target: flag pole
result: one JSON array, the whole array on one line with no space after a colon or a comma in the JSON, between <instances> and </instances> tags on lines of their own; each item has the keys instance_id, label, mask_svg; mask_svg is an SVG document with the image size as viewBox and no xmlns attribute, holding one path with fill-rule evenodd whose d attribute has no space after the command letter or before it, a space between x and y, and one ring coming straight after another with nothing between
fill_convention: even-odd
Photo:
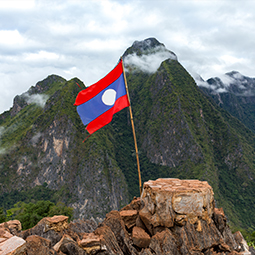
<instances>
[{"instance_id":1,"label":"flag pole","mask_svg":"<svg viewBox=\"0 0 255 255\"><path fill-rule=\"evenodd\" d=\"M142 186L141 175L140 168L139 157L137 143L135 131L133 116L131 107L131 103L128 89L126 77L124 68L124 64L121 56L122 63L122 67L124 76L125 85L127 93L127 95L129 102L129 108L131 123L132 127L133 135L135 145L136 157L137 161L138 175L139 179L139 183L140 197L142 193Z\"/></svg>"}]
</instances>

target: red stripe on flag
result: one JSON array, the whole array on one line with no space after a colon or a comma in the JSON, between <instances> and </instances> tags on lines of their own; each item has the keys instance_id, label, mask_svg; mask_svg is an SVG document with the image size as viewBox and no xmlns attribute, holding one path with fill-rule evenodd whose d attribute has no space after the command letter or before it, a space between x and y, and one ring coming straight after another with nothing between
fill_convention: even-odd
<instances>
[{"instance_id":1,"label":"red stripe on flag","mask_svg":"<svg viewBox=\"0 0 255 255\"><path fill-rule=\"evenodd\" d=\"M113 115L124 108L129 106L130 104L127 95L124 95L116 100L115 105L110 109L91 122L87 125L86 130L91 134L93 133L104 126L110 123L113 117Z\"/></svg>"},{"instance_id":2,"label":"red stripe on flag","mask_svg":"<svg viewBox=\"0 0 255 255\"><path fill-rule=\"evenodd\" d=\"M76 98L76 100L74 104L75 105L77 106L86 102L95 96L100 92L107 87L112 83L119 78L123 71L122 66L122 60L120 60L117 66L109 73L103 78L96 83L90 86L84 90L80 91Z\"/></svg>"}]
</instances>

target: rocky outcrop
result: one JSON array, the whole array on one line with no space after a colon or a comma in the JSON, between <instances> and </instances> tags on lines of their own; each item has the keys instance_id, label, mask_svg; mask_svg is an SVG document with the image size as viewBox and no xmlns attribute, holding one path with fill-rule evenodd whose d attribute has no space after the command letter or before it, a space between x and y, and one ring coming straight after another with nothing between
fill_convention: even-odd
<instances>
[{"instance_id":1,"label":"rocky outcrop","mask_svg":"<svg viewBox=\"0 0 255 255\"><path fill-rule=\"evenodd\" d=\"M215 208L213 191L208 183L195 180L163 179L144 183L141 198L134 198L132 202L119 211L112 211L107 214L103 222L97 228L94 222L88 221L79 221L68 223L66 216L57 216L44 218L32 229L21 231L19 221L9 222L0 225L0 254L32 255L47 254L73 254L84 255L88 254L107 255L162 255L166 254L183 255L235 255L239 254L250 255L249 247L240 232L232 234L226 222L226 217L222 208ZM16 235L11 234L16 231Z\"/></svg>"}]
</instances>

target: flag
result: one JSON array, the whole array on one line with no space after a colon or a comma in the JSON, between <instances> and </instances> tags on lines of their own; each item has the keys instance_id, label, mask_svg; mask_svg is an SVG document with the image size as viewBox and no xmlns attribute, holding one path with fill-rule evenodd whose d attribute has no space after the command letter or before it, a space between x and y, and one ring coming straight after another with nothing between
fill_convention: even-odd
<instances>
[{"instance_id":1,"label":"flag","mask_svg":"<svg viewBox=\"0 0 255 255\"><path fill-rule=\"evenodd\" d=\"M77 106L77 111L84 125L87 125L86 130L91 134L106 125L110 123L112 119L114 114L118 112L124 108L129 106L130 104L127 94L125 83L122 62L121 58L116 67L109 73L103 78L96 83L83 90L78 93L75 103L73 104Z\"/></svg>"}]
</instances>

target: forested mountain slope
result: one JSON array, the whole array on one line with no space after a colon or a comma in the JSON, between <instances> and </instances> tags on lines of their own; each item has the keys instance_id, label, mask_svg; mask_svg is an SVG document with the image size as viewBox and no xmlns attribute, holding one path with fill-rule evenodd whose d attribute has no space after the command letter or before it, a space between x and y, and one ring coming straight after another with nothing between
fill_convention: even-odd
<instances>
[{"instance_id":1,"label":"forested mountain slope","mask_svg":"<svg viewBox=\"0 0 255 255\"><path fill-rule=\"evenodd\" d=\"M217 207L223 207L231 223L241 227L255 228L255 182L255 135L239 121L221 108L198 88L194 80L178 61L176 55L155 39L150 38L140 42L135 42L123 55L138 143L142 178L143 182L150 179L163 178L174 178L207 180L214 189ZM82 143L87 135L73 104L79 89L76 83L83 84L77 78L67 81L53 74L29 90L28 95L45 95L45 105L40 106L30 101L23 95L17 97L11 110L1 115L1 151L0 188L2 193L24 190L29 193L37 185L43 185L53 199L64 202L75 209L75 217L99 218L112 209L118 209L134 196L139 196L138 178L133 138L128 109L123 110L115 115L111 123L98 131Z\"/></svg>"}]
</instances>

